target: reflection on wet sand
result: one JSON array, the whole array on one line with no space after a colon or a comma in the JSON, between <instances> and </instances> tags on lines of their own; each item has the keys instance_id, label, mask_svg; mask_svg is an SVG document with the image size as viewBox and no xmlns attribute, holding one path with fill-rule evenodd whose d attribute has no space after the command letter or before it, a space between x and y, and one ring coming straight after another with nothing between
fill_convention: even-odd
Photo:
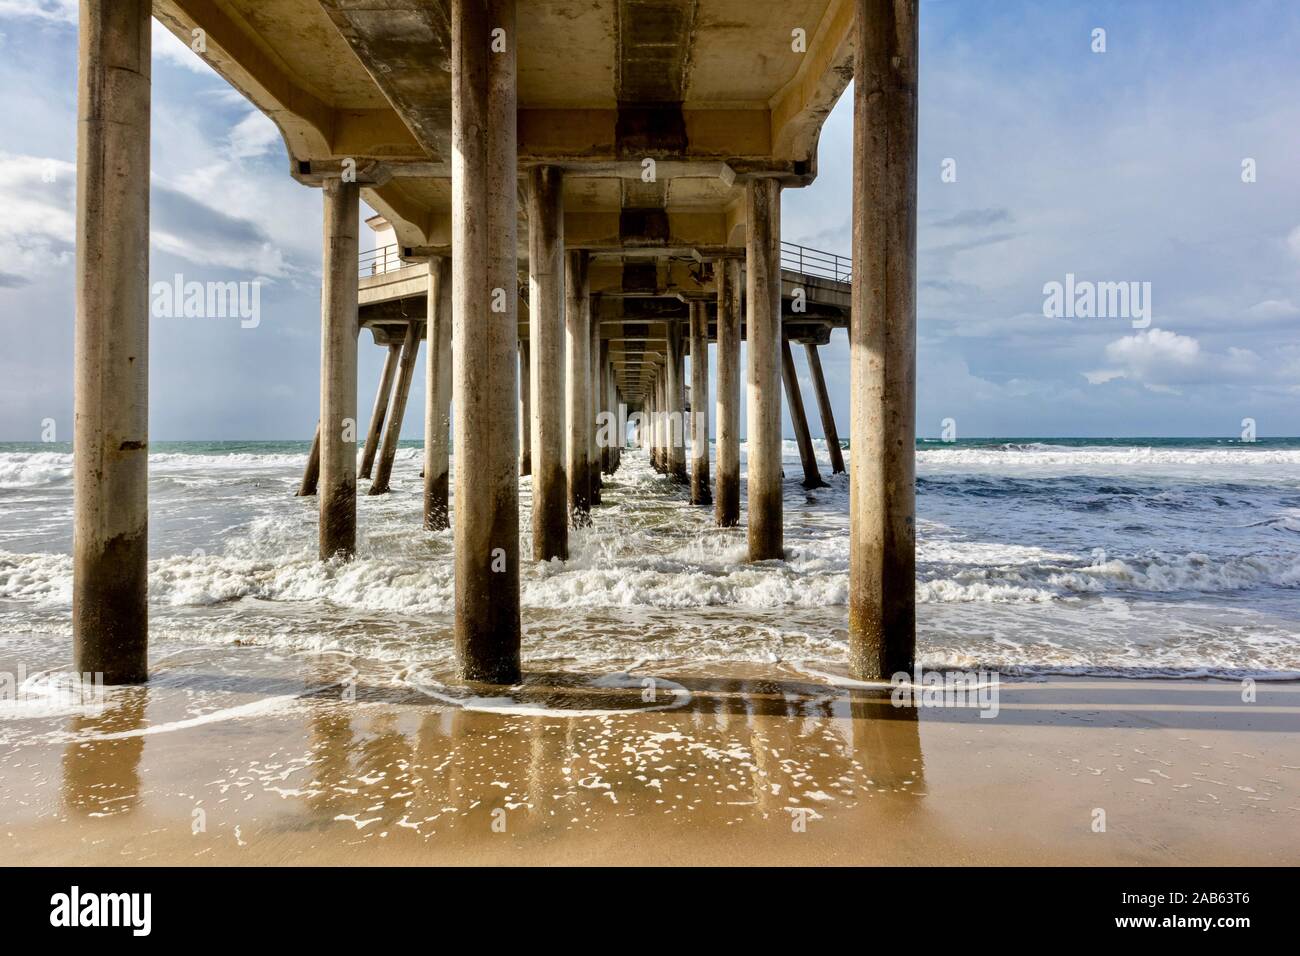
<instances>
[{"instance_id":1,"label":"reflection on wet sand","mask_svg":"<svg viewBox=\"0 0 1300 956\"><path fill-rule=\"evenodd\" d=\"M63 801L69 811L88 817L102 817L128 813L139 803L141 792L140 765L146 743L143 735L95 739L100 736L138 730L143 726L148 696L145 688L131 688L120 692L102 712L94 715L76 715L69 721L68 732L71 739L63 752Z\"/></svg>"}]
</instances>

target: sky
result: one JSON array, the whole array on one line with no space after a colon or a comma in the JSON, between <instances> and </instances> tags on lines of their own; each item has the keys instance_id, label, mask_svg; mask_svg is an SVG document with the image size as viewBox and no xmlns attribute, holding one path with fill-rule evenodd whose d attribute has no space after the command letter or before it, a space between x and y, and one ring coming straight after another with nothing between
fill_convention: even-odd
<instances>
[{"instance_id":1,"label":"sky","mask_svg":"<svg viewBox=\"0 0 1300 956\"><path fill-rule=\"evenodd\" d=\"M1290 0L1128 0L1116 3L1027 0L921 0L918 274L918 435L937 438L950 419L958 437L1238 436L1247 417L1262 436L1300 435L1300 56L1300 4ZM275 127L178 41L154 24L150 280L260 280L262 321L253 329L231 319L153 318L150 333L150 427L152 440L310 438L318 408L321 196L289 177L287 155ZM60 440L71 438L76 91L76 0L0 0L0 441L36 441L52 419ZM782 196L782 238L845 255L851 252L852 89L830 114L820 139L816 182ZM1076 283L1134 283L1149 296L1149 317L1044 315L1045 288L1072 275ZM822 353L841 438L848 435L848 349L842 330ZM368 413L384 355L362 334L358 408ZM795 350L813 434L821 432L801 350ZM422 436L422 402L411 401L402 435Z\"/></svg>"}]
</instances>

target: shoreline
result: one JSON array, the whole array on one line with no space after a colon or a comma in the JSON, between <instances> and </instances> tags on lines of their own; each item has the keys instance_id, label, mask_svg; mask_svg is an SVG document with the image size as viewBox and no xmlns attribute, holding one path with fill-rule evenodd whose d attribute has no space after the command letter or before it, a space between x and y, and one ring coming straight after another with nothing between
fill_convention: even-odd
<instances>
[{"instance_id":1,"label":"shoreline","mask_svg":"<svg viewBox=\"0 0 1300 956\"><path fill-rule=\"evenodd\" d=\"M276 655L257 648L229 647L173 656L145 688L111 689L103 713L0 719L0 861L8 865L169 864L311 865L624 863L638 865L721 864L1294 864L1300 857L1300 682L1258 684L1254 703L1243 702L1240 683L1202 679L1061 678L1001 681L998 716L987 720L972 708L894 708L885 690L833 686L783 665L732 668L726 675L664 672L647 688L644 674L531 673L520 689L465 689L413 671L397 684L340 655Z\"/></svg>"}]
</instances>

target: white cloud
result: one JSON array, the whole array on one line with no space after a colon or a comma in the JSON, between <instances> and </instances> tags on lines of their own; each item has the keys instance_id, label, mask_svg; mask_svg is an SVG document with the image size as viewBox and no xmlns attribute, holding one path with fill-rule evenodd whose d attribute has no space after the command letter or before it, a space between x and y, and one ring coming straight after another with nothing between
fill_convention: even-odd
<instances>
[{"instance_id":1,"label":"white cloud","mask_svg":"<svg viewBox=\"0 0 1300 956\"><path fill-rule=\"evenodd\" d=\"M76 23L78 16L78 5L76 0L0 0L0 18L31 18L53 22Z\"/></svg>"},{"instance_id":2,"label":"white cloud","mask_svg":"<svg viewBox=\"0 0 1300 956\"><path fill-rule=\"evenodd\" d=\"M274 151L283 142L280 130L267 115L257 110L251 111L230 130L229 141L232 154L235 158L252 158Z\"/></svg>"},{"instance_id":3,"label":"white cloud","mask_svg":"<svg viewBox=\"0 0 1300 956\"><path fill-rule=\"evenodd\" d=\"M1231 347L1222 352L1205 351L1196 338L1153 327L1111 342L1106 347L1106 355L1111 367L1082 373L1091 384L1098 385L1121 379L1140 383L1152 391L1175 392L1174 385L1237 382L1256 379L1267 374L1259 355L1250 349Z\"/></svg>"},{"instance_id":4,"label":"white cloud","mask_svg":"<svg viewBox=\"0 0 1300 956\"><path fill-rule=\"evenodd\" d=\"M1300 226L1296 226L1289 234L1287 242L1290 251L1293 257L1300 261Z\"/></svg>"},{"instance_id":5,"label":"white cloud","mask_svg":"<svg viewBox=\"0 0 1300 956\"><path fill-rule=\"evenodd\" d=\"M0 286L24 285L39 276L64 268L72 262L75 225L72 202L75 191L75 168L73 164L51 158L0 153L0 206L6 211L0 218Z\"/></svg>"}]
</instances>

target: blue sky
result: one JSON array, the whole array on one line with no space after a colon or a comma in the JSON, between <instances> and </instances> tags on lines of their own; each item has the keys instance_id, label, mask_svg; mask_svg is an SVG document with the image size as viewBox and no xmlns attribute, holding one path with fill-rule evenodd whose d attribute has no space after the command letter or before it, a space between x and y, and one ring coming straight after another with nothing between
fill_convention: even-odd
<instances>
[{"instance_id":1,"label":"blue sky","mask_svg":"<svg viewBox=\"0 0 1300 956\"><path fill-rule=\"evenodd\" d=\"M936 437L945 418L955 418L959 436L1237 435L1245 417L1256 419L1260 435L1300 435L1300 99L1300 5L1289 0L1080 2L1030 0L921 0L918 432ZM154 440L309 437L318 411L320 196L293 181L275 128L160 27L155 33L151 273L154 279L263 279L262 322L253 330L232 319L154 319L151 328L151 433ZM0 316L7 344L0 352L0 440L35 440L49 417L66 439L71 433L76 32L75 3L64 0L0 0ZM818 181L783 197L783 237L842 254L850 252L851 103L846 95L829 119L820 142ZM1125 318L1045 318L1043 286L1069 273L1081 280L1151 283L1152 322L1140 330ZM847 346L841 332L823 356L842 434L847 435ZM359 407L368 410L383 354L362 336ZM421 402L411 402L404 435L421 436ZM1106 53L1092 53L1092 31L1106 30ZM1255 160L1257 181L1242 182L1242 161ZM956 182L940 180L948 159L956 161Z\"/></svg>"}]
</instances>

